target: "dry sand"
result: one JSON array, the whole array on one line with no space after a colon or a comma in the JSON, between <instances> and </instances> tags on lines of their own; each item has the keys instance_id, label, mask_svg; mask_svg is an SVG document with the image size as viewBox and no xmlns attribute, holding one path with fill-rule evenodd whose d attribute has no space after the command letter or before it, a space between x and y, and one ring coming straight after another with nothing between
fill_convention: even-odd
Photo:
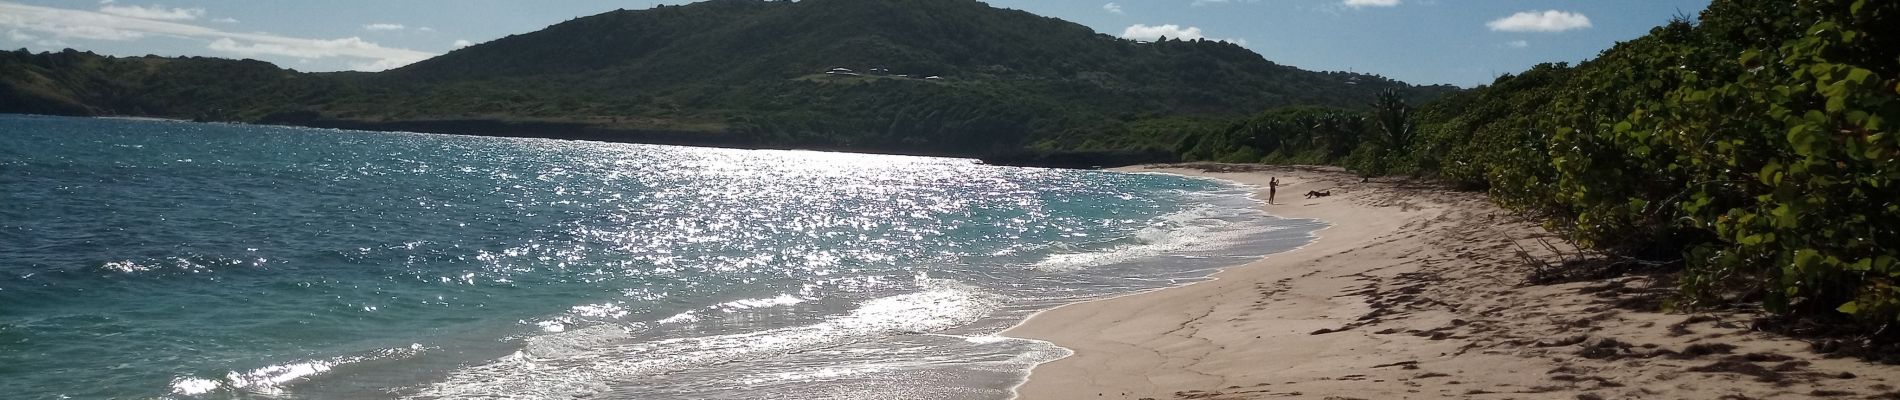
<instances>
[{"instance_id":1,"label":"dry sand","mask_svg":"<svg viewBox=\"0 0 1900 400\"><path fill-rule=\"evenodd\" d=\"M1531 257L1553 262L1569 249L1542 245L1551 236L1535 224L1498 209L1479 193L1455 192L1418 182L1370 182L1327 168L1201 165L1123 169L1222 178L1264 188L1270 176L1282 181L1278 204L1262 206L1271 214L1295 218L1316 218L1332 224L1309 246L1229 269L1204 282L1128 296L1069 305L1039 314L1004 334L1046 340L1075 351L1072 356L1037 367L1018 393L1022 399L1241 399L1264 398L1361 399L1446 398L1524 399L1899 398L1900 368L1816 354L1807 342L1749 329L1753 313L1673 314L1655 311L1670 288L1667 275L1631 275L1543 285L1530 285ZM1334 196L1308 200L1299 194L1329 189Z\"/></svg>"}]
</instances>

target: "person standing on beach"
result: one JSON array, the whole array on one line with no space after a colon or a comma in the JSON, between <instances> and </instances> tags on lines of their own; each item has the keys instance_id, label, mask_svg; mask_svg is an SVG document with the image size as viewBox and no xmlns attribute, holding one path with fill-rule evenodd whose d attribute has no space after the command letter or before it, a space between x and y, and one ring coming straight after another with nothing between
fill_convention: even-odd
<instances>
[{"instance_id":1,"label":"person standing on beach","mask_svg":"<svg viewBox=\"0 0 1900 400\"><path fill-rule=\"evenodd\" d=\"M1277 193L1277 188L1278 184L1277 177L1272 177L1274 178L1270 178L1269 187L1269 204L1275 204L1274 198Z\"/></svg>"}]
</instances>

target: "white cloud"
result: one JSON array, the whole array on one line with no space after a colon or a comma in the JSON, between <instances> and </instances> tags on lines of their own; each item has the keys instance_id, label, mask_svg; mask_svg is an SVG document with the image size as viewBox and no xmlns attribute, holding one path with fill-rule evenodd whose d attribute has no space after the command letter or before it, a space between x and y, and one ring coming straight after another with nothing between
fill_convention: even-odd
<instances>
[{"instance_id":1,"label":"white cloud","mask_svg":"<svg viewBox=\"0 0 1900 400\"><path fill-rule=\"evenodd\" d=\"M474 44L468 40L462 39L461 40L457 40L453 42L452 47L460 49L458 48L468 47Z\"/></svg>"},{"instance_id":2,"label":"white cloud","mask_svg":"<svg viewBox=\"0 0 1900 400\"><path fill-rule=\"evenodd\" d=\"M43 47L49 48L66 46L67 44L61 41L48 39L43 39L37 36L29 34L28 34L15 29L7 31L6 35L7 41L23 44L31 43Z\"/></svg>"},{"instance_id":3,"label":"white cloud","mask_svg":"<svg viewBox=\"0 0 1900 400\"><path fill-rule=\"evenodd\" d=\"M426 27L420 27L416 29L417 31L424 32L435 32L435 28L428 27L424 26Z\"/></svg>"},{"instance_id":4,"label":"white cloud","mask_svg":"<svg viewBox=\"0 0 1900 400\"><path fill-rule=\"evenodd\" d=\"M45 21L34 21L30 25L19 23L21 19L0 15L0 25L16 28L20 28L47 34L64 39L81 39L115 41L124 41L138 39L146 37L146 33L141 31L120 29L108 26L62 25L49 23Z\"/></svg>"},{"instance_id":5,"label":"white cloud","mask_svg":"<svg viewBox=\"0 0 1900 400\"><path fill-rule=\"evenodd\" d=\"M1207 38L1199 27L1184 27L1174 24L1168 24L1153 26L1142 24L1137 24L1127 27L1120 37L1126 39L1142 41L1153 41L1163 37L1181 40L1190 40L1205 39L1245 45L1247 42L1243 39L1225 39Z\"/></svg>"},{"instance_id":6,"label":"white cloud","mask_svg":"<svg viewBox=\"0 0 1900 400\"><path fill-rule=\"evenodd\" d=\"M324 40L320 39L302 39L291 41L280 40L266 41L249 41L241 42L229 37L213 40L208 47L213 50L246 56L273 55L312 59L331 57L350 51L373 50L381 47L357 37Z\"/></svg>"},{"instance_id":7,"label":"white cloud","mask_svg":"<svg viewBox=\"0 0 1900 400\"><path fill-rule=\"evenodd\" d=\"M363 71L380 71L406 65L433 57L434 54L403 49L392 49L355 37L335 39L308 39L258 35L245 35L250 38L221 38L213 41L208 48L217 51L247 56L272 55L312 59L330 58L334 57L364 59L370 61L351 63L352 69Z\"/></svg>"},{"instance_id":8,"label":"white cloud","mask_svg":"<svg viewBox=\"0 0 1900 400\"><path fill-rule=\"evenodd\" d=\"M10 30L7 32L7 36L10 41L19 42L29 42L37 40L39 37L24 33L17 30Z\"/></svg>"},{"instance_id":9,"label":"white cloud","mask_svg":"<svg viewBox=\"0 0 1900 400\"><path fill-rule=\"evenodd\" d=\"M407 27L401 24L385 23L375 23L375 24L364 25L364 29L370 31L396 31L403 30Z\"/></svg>"},{"instance_id":10,"label":"white cloud","mask_svg":"<svg viewBox=\"0 0 1900 400\"><path fill-rule=\"evenodd\" d=\"M148 7L135 5L125 6L111 5L114 3L108 3L98 11L106 14L134 18L154 20L177 21L194 20L203 16L206 11L202 8L168 8L161 6Z\"/></svg>"},{"instance_id":11,"label":"white cloud","mask_svg":"<svg viewBox=\"0 0 1900 400\"><path fill-rule=\"evenodd\" d=\"M0 2L0 29L18 30L25 34L49 35L56 39L76 39L126 41L152 36L206 40L211 50L244 56L275 55L312 59L333 58L351 59L361 61L350 65L363 70L375 70L404 65L432 57L433 53L386 47L354 37L337 39L315 39L288 37L261 33L237 33L184 23L88 11L24 5Z\"/></svg>"},{"instance_id":12,"label":"white cloud","mask_svg":"<svg viewBox=\"0 0 1900 400\"><path fill-rule=\"evenodd\" d=\"M1580 13L1553 10L1539 12L1535 11L1521 12L1489 22L1487 26L1494 31L1519 32L1558 32L1593 27L1592 23L1588 17Z\"/></svg>"},{"instance_id":13,"label":"white cloud","mask_svg":"<svg viewBox=\"0 0 1900 400\"><path fill-rule=\"evenodd\" d=\"M1343 5L1353 8L1374 7L1392 7L1400 5L1401 0L1344 0Z\"/></svg>"},{"instance_id":14,"label":"white cloud","mask_svg":"<svg viewBox=\"0 0 1900 400\"><path fill-rule=\"evenodd\" d=\"M1142 24L1136 24L1126 28L1121 36L1121 38L1144 41L1152 41L1164 37L1185 40L1199 39L1204 37L1200 28L1196 27L1188 27L1184 28L1178 25L1172 24L1153 26Z\"/></svg>"},{"instance_id":15,"label":"white cloud","mask_svg":"<svg viewBox=\"0 0 1900 400\"><path fill-rule=\"evenodd\" d=\"M239 20L229 17L222 17L224 18L219 18L212 20L213 22L226 23L238 23Z\"/></svg>"},{"instance_id":16,"label":"white cloud","mask_svg":"<svg viewBox=\"0 0 1900 400\"><path fill-rule=\"evenodd\" d=\"M1506 42L1505 46L1513 48L1526 48L1530 45L1528 41L1524 40L1515 40L1515 41Z\"/></svg>"},{"instance_id":17,"label":"white cloud","mask_svg":"<svg viewBox=\"0 0 1900 400\"><path fill-rule=\"evenodd\" d=\"M1117 14L1124 14L1122 7L1116 3L1111 2L1102 6L1104 10L1110 13Z\"/></svg>"},{"instance_id":18,"label":"white cloud","mask_svg":"<svg viewBox=\"0 0 1900 400\"><path fill-rule=\"evenodd\" d=\"M352 70L361 71L383 71L397 68L408 65L421 60L410 61L394 59L380 59L375 61L351 63L350 66Z\"/></svg>"}]
</instances>

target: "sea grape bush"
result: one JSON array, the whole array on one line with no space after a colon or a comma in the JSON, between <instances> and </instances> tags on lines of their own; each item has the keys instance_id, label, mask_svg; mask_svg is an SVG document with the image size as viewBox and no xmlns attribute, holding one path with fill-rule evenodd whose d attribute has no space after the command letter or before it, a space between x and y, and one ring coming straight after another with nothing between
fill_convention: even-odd
<instances>
[{"instance_id":1,"label":"sea grape bush","mask_svg":"<svg viewBox=\"0 0 1900 400\"><path fill-rule=\"evenodd\" d=\"M1900 173L1900 140L1890 128L1900 109L1900 2L1864 0L1809 0L1778 2L1718 0L1697 21L1679 20L1604 52L1599 58L1574 67L1552 63L1428 105L1420 113L1423 142L1409 156L1430 173L1488 190L1501 205L1544 216L1582 245L1653 261L1681 260L1684 270L1679 307L1694 307L1724 296L1758 299L1772 311L1823 314L1836 311L1879 325L1900 316Z\"/></svg>"}]
</instances>

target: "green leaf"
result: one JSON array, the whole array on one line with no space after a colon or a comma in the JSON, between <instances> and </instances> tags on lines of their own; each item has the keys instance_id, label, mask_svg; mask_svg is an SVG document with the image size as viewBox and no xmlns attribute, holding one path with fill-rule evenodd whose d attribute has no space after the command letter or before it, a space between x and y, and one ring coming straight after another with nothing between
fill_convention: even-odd
<instances>
[{"instance_id":1,"label":"green leaf","mask_svg":"<svg viewBox=\"0 0 1900 400\"><path fill-rule=\"evenodd\" d=\"M1809 32L1811 35L1815 35L1817 36L1830 30L1836 29L1839 25L1834 22L1830 21L1825 21L1813 25Z\"/></svg>"},{"instance_id":2,"label":"green leaf","mask_svg":"<svg viewBox=\"0 0 1900 400\"><path fill-rule=\"evenodd\" d=\"M1841 305L1836 310L1842 313L1851 315L1858 314L1859 310L1859 306L1857 302L1850 301Z\"/></svg>"},{"instance_id":3,"label":"green leaf","mask_svg":"<svg viewBox=\"0 0 1900 400\"><path fill-rule=\"evenodd\" d=\"M1755 67L1760 56L1760 50L1751 49L1743 52L1740 58L1740 63L1745 67Z\"/></svg>"},{"instance_id":4,"label":"green leaf","mask_svg":"<svg viewBox=\"0 0 1900 400\"><path fill-rule=\"evenodd\" d=\"M1774 226L1788 228L1797 226L1799 221L1797 212L1793 210L1788 204L1783 204L1773 209L1772 214L1774 218L1773 222Z\"/></svg>"},{"instance_id":5,"label":"green leaf","mask_svg":"<svg viewBox=\"0 0 1900 400\"><path fill-rule=\"evenodd\" d=\"M1873 72L1869 70L1858 68L1853 68L1849 73L1845 80L1857 85L1866 83L1866 82Z\"/></svg>"},{"instance_id":6,"label":"green leaf","mask_svg":"<svg viewBox=\"0 0 1900 400\"><path fill-rule=\"evenodd\" d=\"M1818 264L1822 259L1821 255L1816 251L1812 249L1801 249L1794 252L1793 266L1798 270L1806 270Z\"/></svg>"},{"instance_id":7,"label":"green leaf","mask_svg":"<svg viewBox=\"0 0 1900 400\"><path fill-rule=\"evenodd\" d=\"M1874 258L1865 258L1857 261L1857 262L1847 265L1847 269L1853 271L1858 271L1863 272L1872 270Z\"/></svg>"},{"instance_id":8,"label":"green leaf","mask_svg":"<svg viewBox=\"0 0 1900 400\"><path fill-rule=\"evenodd\" d=\"M1787 140L1796 154L1804 156L1811 156L1814 154L1813 143L1816 135L1812 132L1812 127L1808 125L1798 125L1790 128L1787 134Z\"/></svg>"}]
</instances>

